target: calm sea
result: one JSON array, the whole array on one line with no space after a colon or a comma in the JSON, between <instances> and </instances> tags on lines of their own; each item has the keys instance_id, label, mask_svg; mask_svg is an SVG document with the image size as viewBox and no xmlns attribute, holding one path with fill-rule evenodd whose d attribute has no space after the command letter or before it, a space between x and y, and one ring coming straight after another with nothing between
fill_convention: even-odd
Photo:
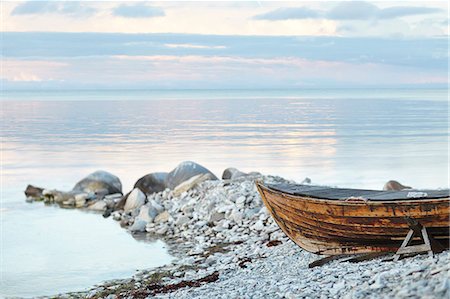
<instances>
[{"instance_id":1,"label":"calm sea","mask_svg":"<svg viewBox=\"0 0 450 299\"><path fill-rule=\"evenodd\" d=\"M245 171L258 171L300 181L309 176L313 183L347 187L380 189L386 181L393 179L417 188L448 188L449 136L448 91L444 89L407 90L403 89L341 90L280 90L258 91L249 90L189 91L9 91L3 93L1 102L2 132L2 255L0 296L33 296L82 289L106 279L124 277L136 270L156 266L171 260L161 242L149 243L137 242L111 220L77 211L45 207L40 204L25 204L23 191L28 183L39 186L68 190L81 178L99 168L119 175L127 192L139 177L151 172L168 171L184 160L196 161L220 176L226 167L235 167Z\"/></svg>"}]
</instances>

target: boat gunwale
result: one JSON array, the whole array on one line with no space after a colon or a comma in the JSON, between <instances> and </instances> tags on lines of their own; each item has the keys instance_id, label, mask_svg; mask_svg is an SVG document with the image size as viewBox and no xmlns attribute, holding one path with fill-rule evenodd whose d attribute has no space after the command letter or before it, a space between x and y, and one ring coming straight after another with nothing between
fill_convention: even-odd
<instances>
[{"instance_id":1,"label":"boat gunwale","mask_svg":"<svg viewBox=\"0 0 450 299\"><path fill-rule=\"evenodd\" d=\"M290 194L290 193L275 189L269 186L262 182L258 181L255 183L260 187L269 190L274 193L279 194L284 197L287 197L296 200L304 200L315 201L318 203L327 203L331 205L335 205L340 206L340 205L349 206L358 206L363 204L376 205L382 205L391 204L400 205L423 204L433 204L448 201L450 205L450 194L448 197L409 199L382 200L364 200L356 201L340 199L330 199L317 197L306 195Z\"/></svg>"}]
</instances>

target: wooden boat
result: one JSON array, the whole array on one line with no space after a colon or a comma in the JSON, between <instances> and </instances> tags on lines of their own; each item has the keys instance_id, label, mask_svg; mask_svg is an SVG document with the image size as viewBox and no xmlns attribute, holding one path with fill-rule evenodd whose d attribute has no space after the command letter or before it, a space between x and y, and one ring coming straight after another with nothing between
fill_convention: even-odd
<instances>
[{"instance_id":1,"label":"wooden boat","mask_svg":"<svg viewBox=\"0 0 450 299\"><path fill-rule=\"evenodd\" d=\"M331 188L326 187L303 185L289 185L285 184L271 185L255 182L264 203L276 222L288 237L305 250L317 254L334 255L384 252L395 252L402 244L410 229L407 219L413 219L419 222L436 241L442 245L445 249L449 249L450 209L450 201L449 190L420 190L384 191Z\"/></svg>"}]
</instances>

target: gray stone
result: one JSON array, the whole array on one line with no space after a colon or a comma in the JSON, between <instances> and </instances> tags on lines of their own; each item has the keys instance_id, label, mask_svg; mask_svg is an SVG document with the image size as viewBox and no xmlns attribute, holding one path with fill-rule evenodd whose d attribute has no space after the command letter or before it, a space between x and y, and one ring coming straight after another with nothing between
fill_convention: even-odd
<instances>
[{"instance_id":1,"label":"gray stone","mask_svg":"<svg viewBox=\"0 0 450 299\"><path fill-rule=\"evenodd\" d=\"M183 182L197 175L202 174L210 174L212 180L217 180L217 177L206 168L194 162L186 161L181 163L173 170L167 175L166 180L166 186L172 189L174 188Z\"/></svg>"},{"instance_id":2,"label":"gray stone","mask_svg":"<svg viewBox=\"0 0 450 299\"><path fill-rule=\"evenodd\" d=\"M225 213L214 212L210 215L209 220L209 222L213 222L211 223L217 222L225 218Z\"/></svg>"},{"instance_id":3,"label":"gray stone","mask_svg":"<svg viewBox=\"0 0 450 299\"><path fill-rule=\"evenodd\" d=\"M116 221L120 221L121 219L121 213L117 211L113 212L111 213L113 214L111 214L114 220Z\"/></svg>"},{"instance_id":4,"label":"gray stone","mask_svg":"<svg viewBox=\"0 0 450 299\"><path fill-rule=\"evenodd\" d=\"M156 217L159 214L157 210L150 204L146 204L140 208L139 215L138 213L137 219L139 219L143 220L147 222L152 222Z\"/></svg>"},{"instance_id":5,"label":"gray stone","mask_svg":"<svg viewBox=\"0 0 450 299\"><path fill-rule=\"evenodd\" d=\"M87 193L91 192L98 193L105 195L107 194L122 193L122 185L119 178L108 172L100 170L90 174L86 177L77 183L72 190L77 193L83 192Z\"/></svg>"},{"instance_id":6,"label":"gray stone","mask_svg":"<svg viewBox=\"0 0 450 299\"><path fill-rule=\"evenodd\" d=\"M74 198L75 202L75 206L79 208L85 206L86 202L88 198L88 194L86 193L81 193L76 195L75 196Z\"/></svg>"},{"instance_id":7,"label":"gray stone","mask_svg":"<svg viewBox=\"0 0 450 299\"><path fill-rule=\"evenodd\" d=\"M243 217L244 217L242 213L238 211L233 211L230 216L229 218L235 222L237 223L241 223L243 219Z\"/></svg>"},{"instance_id":8,"label":"gray stone","mask_svg":"<svg viewBox=\"0 0 450 299\"><path fill-rule=\"evenodd\" d=\"M165 181L167 177L168 173L162 172L158 172L156 173L151 173L146 175L142 177L135 183L134 188L138 188L143 192L146 194L151 194L164 191L166 188L166 183Z\"/></svg>"},{"instance_id":9,"label":"gray stone","mask_svg":"<svg viewBox=\"0 0 450 299\"><path fill-rule=\"evenodd\" d=\"M44 189L42 188L36 187L32 185L28 185L25 191L25 194L27 198L31 198L36 199L40 198L44 195L43 194Z\"/></svg>"},{"instance_id":10,"label":"gray stone","mask_svg":"<svg viewBox=\"0 0 450 299\"><path fill-rule=\"evenodd\" d=\"M242 207L244 206L246 199L246 197L245 196L241 196L237 198L236 201L236 205Z\"/></svg>"},{"instance_id":11,"label":"gray stone","mask_svg":"<svg viewBox=\"0 0 450 299\"><path fill-rule=\"evenodd\" d=\"M150 202L151 205L156 209L158 213L162 213L160 212L164 211L164 209L160 204L155 201L156 200L151 199Z\"/></svg>"},{"instance_id":12,"label":"gray stone","mask_svg":"<svg viewBox=\"0 0 450 299\"><path fill-rule=\"evenodd\" d=\"M227 180L234 180L242 178L259 176L262 175L258 172L255 172L245 173L235 168L228 168L226 169L225 169L222 175L222 179Z\"/></svg>"},{"instance_id":13,"label":"gray stone","mask_svg":"<svg viewBox=\"0 0 450 299\"><path fill-rule=\"evenodd\" d=\"M109 194L104 197L105 200L109 200L117 202L118 201L122 198L123 195L120 193L116 193L112 194Z\"/></svg>"},{"instance_id":14,"label":"gray stone","mask_svg":"<svg viewBox=\"0 0 450 299\"><path fill-rule=\"evenodd\" d=\"M167 222L170 218L170 215L168 211L163 211L162 213L158 214L154 220L154 222L158 224L159 223Z\"/></svg>"},{"instance_id":15,"label":"gray stone","mask_svg":"<svg viewBox=\"0 0 450 299\"><path fill-rule=\"evenodd\" d=\"M262 221L260 220L258 220L251 228L254 230L258 231L262 231L265 227Z\"/></svg>"},{"instance_id":16,"label":"gray stone","mask_svg":"<svg viewBox=\"0 0 450 299\"><path fill-rule=\"evenodd\" d=\"M46 190L43 190L44 201L46 202L63 204L61 203L66 202L74 199L75 193L73 192L67 192L55 190L51 190L45 189Z\"/></svg>"},{"instance_id":17,"label":"gray stone","mask_svg":"<svg viewBox=\"0 0 450 299\"><path fill-rule=\"evenodd\" d=\"M133 224L129 227L129 231L134 232L144 232L146 229L147 222L145 220L138 218L136 218Z\"/></svg>"},{"instance_id":18,"label":"gray stone","mask_svg":"<svg viewBox=\"0 0 450 299\"><path fill-rule=\"evenodd\" d=\"M161 226L158 230L157 229L155 233L161 235L163 235L167 233L169 228L168 227L167 225L165 225Z\"/></svg>"},{"instance_id":19,"label":"gray stone","mask_svg":"<svg viewBox=\"0 0 450 299\"><path fill-rule=\"evenodd\" d=\"M181 226L189 222L190 220L190 218L188 216L184 215L183 215L177 219L176 224L176 225Z\"/></svg>"},{"instance_id":20,"label":"gray stone","mask_svg":"<svg viewBox=\"0 0 450 299\"><path fill-rule=\"evenodd\" d=\"M145 194L139 189L135 187L128 196L125 203L124 207L124 211L128 211L133 210L139 208L143 205L144 205L146 198Z\"/></svg>"},{"instance_id":21,"label":"gray stone","mask_svg":"<svg viewBox=\"0 0 450 299\"><path fill-rule=\"evenodd\" d=\"M102 200L100 200L96 202L89 206L88 207L89 210L98 211L102 211L102 212L106 210L107 206L106 202Z\"/></svg>"}]
</instances>

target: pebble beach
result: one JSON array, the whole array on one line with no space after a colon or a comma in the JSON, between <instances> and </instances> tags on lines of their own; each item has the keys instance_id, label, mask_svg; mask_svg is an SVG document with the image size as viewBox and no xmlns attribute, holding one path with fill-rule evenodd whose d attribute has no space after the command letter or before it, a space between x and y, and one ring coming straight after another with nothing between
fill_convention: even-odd
<instances>
[{"instance_id":1,"label":"pebble beach","mask_svg":"<svg viewBox=\"0 0 450 299\"><path fill-rule=\"evenodd\" d=\"M356 263L343 260L336 260L319 267L309 268L310 263L322 257L303 250L286 237L273 220L262 202L255 185L255 180L260 180L270 184L291 182L279 177L262 175L258 173L245 174L234 169L225 179L213 181L208 173L194 176L174 188L147 194L136 188L128 194L123 209L113 211L105 216L111 217L137 239L156 238L166 241L174 258L173 263L154 269L140 271L130 278L105 282L83 292L60 294L56 297L72 298L204 298L212 296L218 298L448 298L450 294L450 251L445 251L432 257L420 255L395 261L389 256ZM123 196L109 194L98 200L92 200L80 206L80 196L75 196L75 201L63 203L90 210L96 210L104 213Z\"/></svg>"}]
</instances>

